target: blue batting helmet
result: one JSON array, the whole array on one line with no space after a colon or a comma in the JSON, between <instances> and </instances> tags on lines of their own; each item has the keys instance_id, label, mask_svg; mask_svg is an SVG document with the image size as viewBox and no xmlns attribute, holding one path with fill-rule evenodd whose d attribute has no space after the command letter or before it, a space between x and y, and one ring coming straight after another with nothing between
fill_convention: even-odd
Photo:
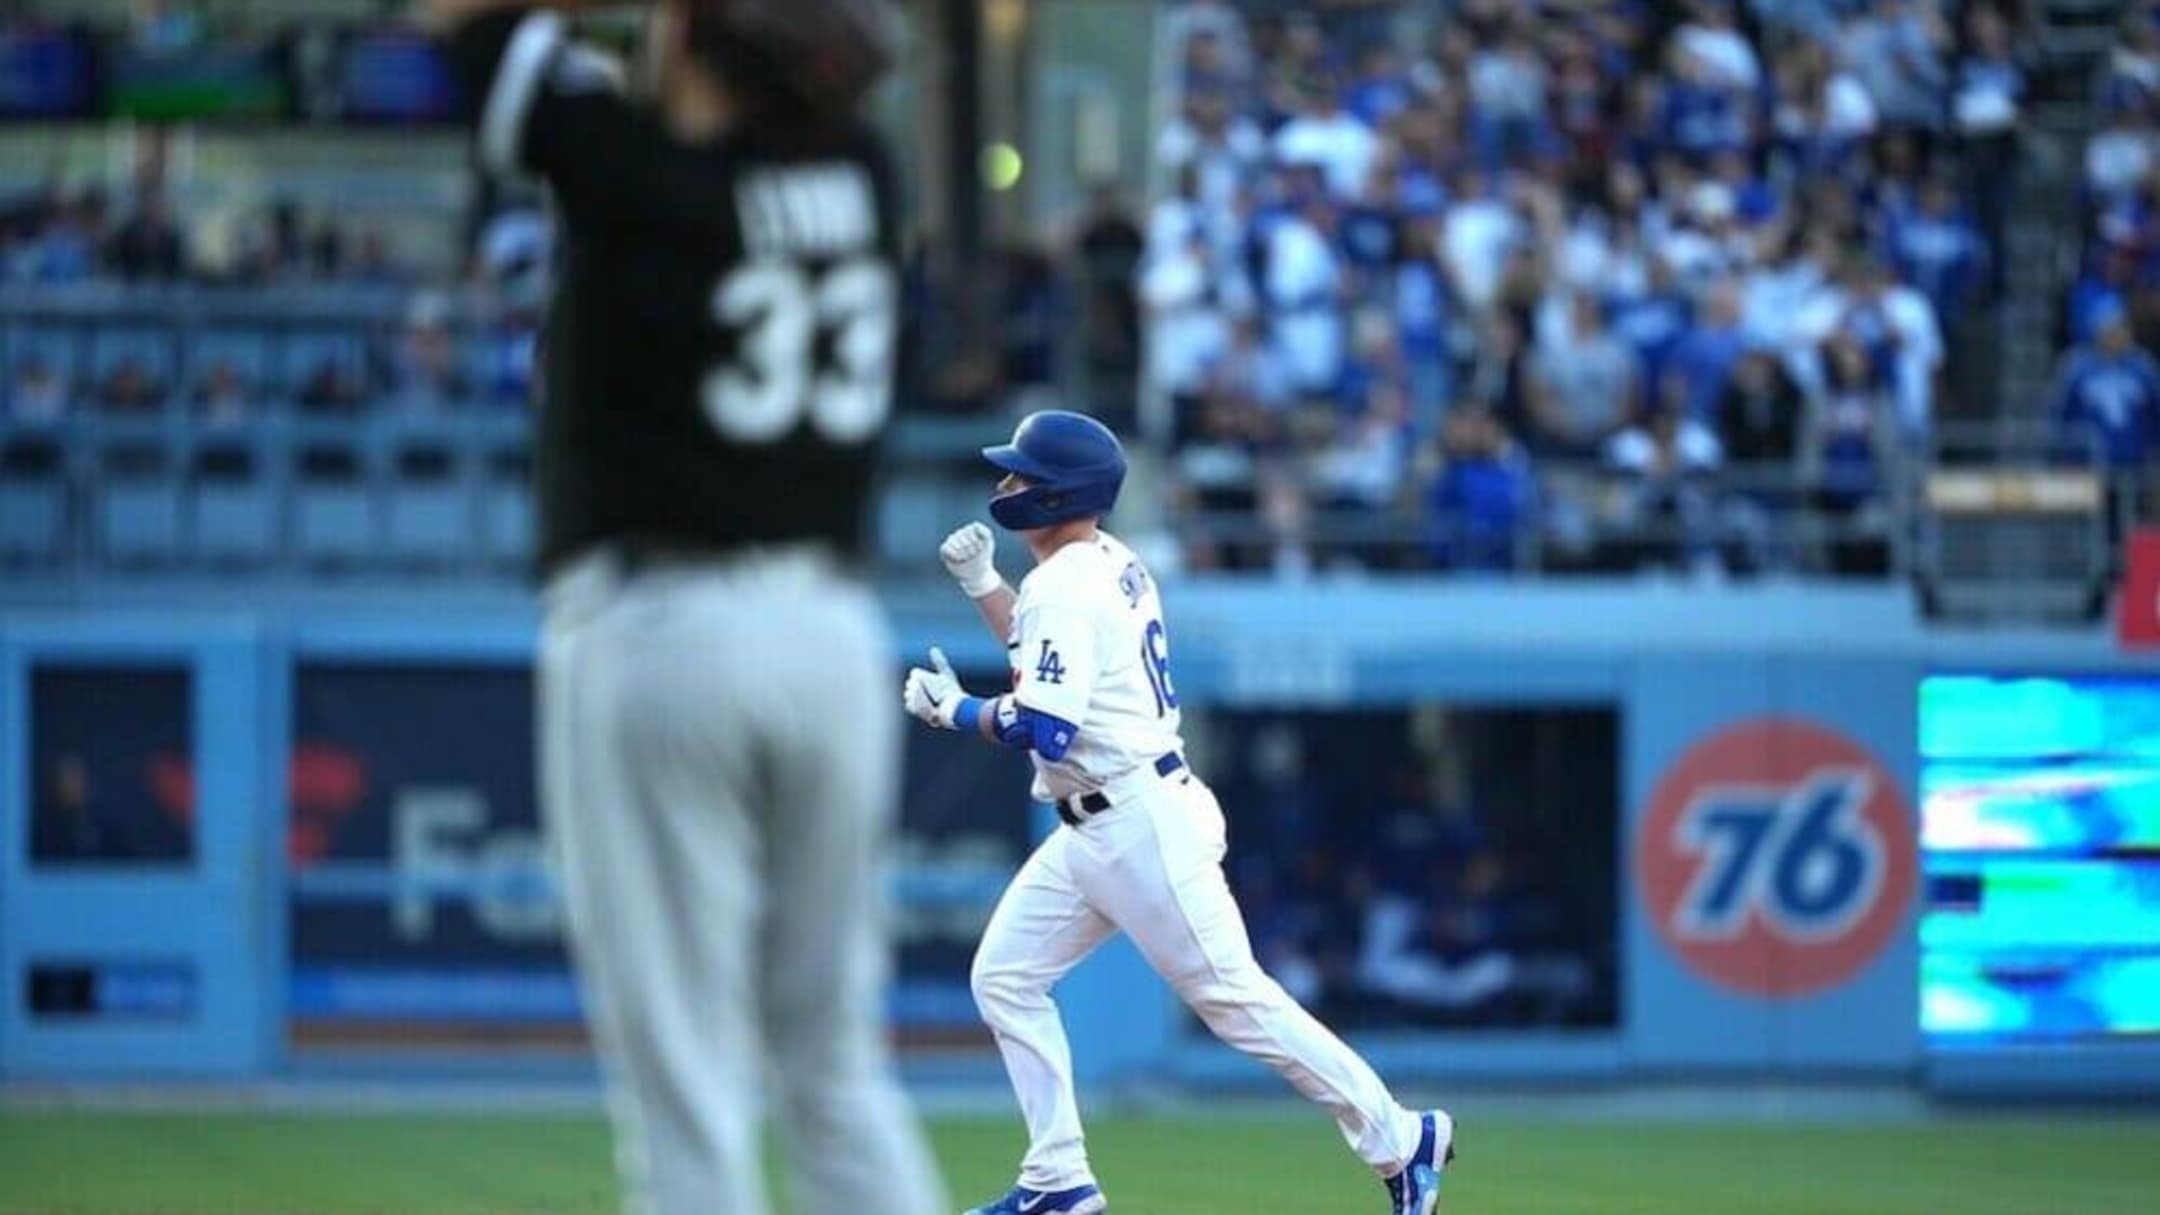
<instances>
[{"instance_id":1,"label":"blue batting helmet","mask_svg":"<svg viewBox=\"0 0 2160 1215\"><path fill-rule=\"evenodd\" d=\"M1106 514L1115 503L1127 469L1120 442L1108 428L1091 417L1068 411L1038 411L1022 419L1009 443L982 449L990 464L1029 481L1027 488L997 495L990 503L991 516L1001 527L1016 531L1034 530L1069 520Z\"/></svg>"}]
</instances>

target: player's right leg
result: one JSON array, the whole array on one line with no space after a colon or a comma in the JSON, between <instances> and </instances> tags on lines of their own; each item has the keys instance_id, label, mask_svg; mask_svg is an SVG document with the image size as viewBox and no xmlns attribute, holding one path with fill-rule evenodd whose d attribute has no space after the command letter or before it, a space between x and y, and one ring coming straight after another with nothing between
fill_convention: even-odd
<instances>
[{"instance_id":1,"label":"player's right leg","mask_svg":"<svg viewBox=\"0 0 2160 1215\"><path fill-rule=\"evenodd\" d=\"M980 1011L994 1035L1027 1126L1029 1146L1015 1191L977 1211L1004 1215L1025 1209L1028 1215L1082 1213L1104 1209L1087 1158L1075 1092L1069 1045L1050 988L1110 935L1113 927L1084 900L1066 867L1072 832L1061 828L1037 849L1004 892L983 935L971 972L971 985Z\"/></svg>"},{"instance_id":2,"label":"player's right leg","mask_svg":"<svg viewBox=\"0 0 2160 1215\"><path fill-rule=\"evenodd\" d=\"M835 584L763 609L778 637L770 648L790 670L775 673L772 691L771 802L763 821L768 904L762 947L765 1038L773 1054L774 1113L787 1154L792 1194L817 1196L814 1205L798 1197L797 1210L910 1215L951 1215L920 1127L896 1080L884 1035L883 997L890 950L880 860L889 854L898 788L901 715L892 711L893 650L868 593Z\"/></svg>"},{"instance_id":3,"label":"player's right leg","mask_svg":"<svg viewBox=\"0 0 2160 1215\"><path fill-rule=\"evenodd\" d=\"M1255 960L1245 925L1222 870L1225 826L1212 792L1196 780L1180 780L1150 789L1121 810L1089 824L1074 865L1084 887L1135 943L1154 968L1221 1040L1267 1064L1332 1115L1350 1148L1388 1183L1399 1213L1430 1215L1437 1193L1438 1172L1452 1144L1452 1125L1444 1113L1417 1114L1400 1105L1368 1063L1285 992Z\"/></svg>"},{"instance_id":4,"label":"player's right leg","mask_svg":"<svg viewBox=\"0 0 2160 1215\"><path fill-rule=\"evenodd\" d=\"M749 846L747 809L725 783L697 790L671 753L664 720L670 688L682 678L679 647L695 641L630 620L625 591L604 579L577 589L574 598L551 591L540 664L542 809L591 1028L608 1083L617 1159L628 1210L638 1215L764 1215L768 1208L757 1146L758 1041L753 923L762 890Z\"/></svg>"}]
</instances>

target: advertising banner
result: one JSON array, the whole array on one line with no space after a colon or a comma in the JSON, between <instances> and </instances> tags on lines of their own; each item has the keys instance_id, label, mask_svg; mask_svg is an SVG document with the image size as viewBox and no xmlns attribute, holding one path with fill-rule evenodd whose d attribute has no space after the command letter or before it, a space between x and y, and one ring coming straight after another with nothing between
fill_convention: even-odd
<instances>
[{"instance_id":1,"label":"advertising banner","mask_svg":"<svg viewBox=\"0 0 2160 1215\"><path fill-rule=\"evenodd\" d=\"M579 1004L563 946L560 906L544 864L536 797L531 674L521 666L397 665L309 662L296 671L288 849L292 872L290 1009L300 1031L358 1022L420 1027L576 1027ZM909 730L901 827L891 846L892 916L899 953L891 1000L896 1025L918 1036L978 1032L966 975L980 927L1028 845L1025 765L964 740Z\"/></svg>"}]
</instances>

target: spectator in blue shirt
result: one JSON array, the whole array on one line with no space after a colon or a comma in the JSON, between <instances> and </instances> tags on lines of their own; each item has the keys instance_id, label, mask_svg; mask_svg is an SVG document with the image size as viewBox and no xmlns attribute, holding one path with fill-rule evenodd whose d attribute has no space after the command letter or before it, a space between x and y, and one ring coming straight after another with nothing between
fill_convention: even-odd
<instances>
[{"instance_id":1,"label":"spectator in blue shirt","mask_svg":"<svg viewBox=\"0 0 2160 1215\"><path fill-rule=\"evenodd\" d=\"M1613 332L1634 345L1640 358L1642 399L1645 406L1662 400L1663 382L1675 350L1691 328L1692 307L1687 297L1672 280L1672 275L1662 261L1652 257L1645 291L1608 301L1608 321Z\"/></svg>"},{"instance_id":2,"label":"spectator in blue shirt","mask_svg":"<svg viewBox=\"0 0 2160 1215\"><path fill-rule=\"evenodd\" d=\"M1746 147L1749 135L1748 107L1743 93L1715 77L1693 51L1677 46L1669 57L1671 79L1660 100L1658 127L1665 143L1694 157L1708 157L1719 152Z\"/></svg>"},{"instance_id":3,"label":"spectator in blue shirt","mask_svg":"<svg viewBox=\"0 0 2160 1215\"><path fill-rule=\"evenodd\" d=\"M1398 334L1410 395L1412 432L1420 441L1432 437L1451 391L1448 340L1453 301L1437 256L1438 234L1436 218L1416 215L1406 226L1400 261L1394 269L1390 299L1398 325Z\"/></svg>"},{"instance_id":4,"label":"spectator in blue shirt","mask_svg":"<svg viewBox=\"0 0 2160 1215\"><path fill-rule=\"evenodd\" d=\"M1413 93L1399 56L1392 47L1383 42L1369 45L1359 54L1356 76L1347 91L1346 108L1364 122L1378 130L1411 104Z\"/></svg>"},{"instance_id":5,"label":"spectator in blue shirt","mask_svg":"<svg viewBox=\"0 0 2160 1215\"><path fill-rule=\"evenodd\" d=\"M1336 237L1347 266L1363 279L1383 273L1397 259L1400 219L1392 204L1393 173L1379 169L1362 194L1340 208Z\"/></svg>"},{"instance_id":6,"label":"spectator in blue shirt","mask_svg":"<svg viewBox=\"0 0 2160 1215\"><path fill-rule=\"evenodd\" d=\"M2136 268L2133 256L2120 250L2102 250L2091 256L2086 270L2072 287L2065 305L2065 317L2070 345L2079 345L2092 341L2102 320L2123 313L2129 295L2136 287Z\"/></svg>"},{"instance_id":7,"label":"spectator in blue shirt","mask_svg":"<svg viewBox=\"0 0 2160 1215\"><path fill-rule=\"evenodd\" d=\"M1977 226L1960 205L1955 188L1947 178L1929 179L1919 192L1916 207L1893 210L1887 226L1886 241L1889 256L1900 277L1922 292L1934 307L1940 324L1946 329L1954 326L1979 299L1987 282L1988 250Z\"/></svg>"},{"instance_id":8,"label":"spectator in blue shirt","mask_svg":"<svg viewBox=\"0 0 2160 1215\"><path fill-rule=\"evenodd\" d=\"M1733 368L1745 351L1741 302L1736 284L1721 280L1704 294L1700 317L1672 349L1667 371L1682 401L1687 418L1713 425L1715 411L1730 379Z\"/></svg>"},{"instance_id":9,"label":"spectator in blue shirt","mask_svg":"<svg viewBox=\"0 0 2160 1215\"><path fill-rule=\"evenodd\" d=\"M1531 522L1534 510L1535 486L1529 463L1485 405L1473 401L1456 404L1449 412L1443 430L1444 467L1429 492L1428 550L1437 568L1501 573L1516 568L1518 539Z\"/></svg>"},{"instance_id":10,"label":"spectator in blue shirt","mask_svg":"<svg viewBox=\"0 0 2160 1215\"><path fill-rule=\"evenodd\" d=\"M2126 315L2118 308L2101 318L2092 342L2069 353L2056 390L2055 414L2067 440L2083 455L2087 444L2097 442L2101 462L2111 469L2135 469L2155 458L2160 431L2160 365L2133 344Z\"/></svg>"}]
</instances>

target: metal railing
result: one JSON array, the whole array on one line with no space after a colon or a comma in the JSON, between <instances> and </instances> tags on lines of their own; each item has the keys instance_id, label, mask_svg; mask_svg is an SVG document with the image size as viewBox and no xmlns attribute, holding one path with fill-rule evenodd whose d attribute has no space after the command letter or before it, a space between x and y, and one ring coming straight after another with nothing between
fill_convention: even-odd
<instances>
[{"instance_id":1,"label":"metal railing","mask_svg":"<svg viewBox=\"0 0 2160 1215\"><path fill-rule=\"evenodd\" d=\"M1542 460L1532 466L1536 487L1531 507L1510 524L1434 508L1417 485L1383 506L1315 507L1288 511L1191 509L1176 516L1177 533L1205 559L1211 553L1229 553L1232 565L1348 567L1377 572L1464 572L1537 577L1663 569L1686 573L1903 575L1911 566L1908 477L1886 473L1879 491L1842 501L1788 463L1739 464L1654 484L1596 461Z\"/></svg>"}]
</instances>

